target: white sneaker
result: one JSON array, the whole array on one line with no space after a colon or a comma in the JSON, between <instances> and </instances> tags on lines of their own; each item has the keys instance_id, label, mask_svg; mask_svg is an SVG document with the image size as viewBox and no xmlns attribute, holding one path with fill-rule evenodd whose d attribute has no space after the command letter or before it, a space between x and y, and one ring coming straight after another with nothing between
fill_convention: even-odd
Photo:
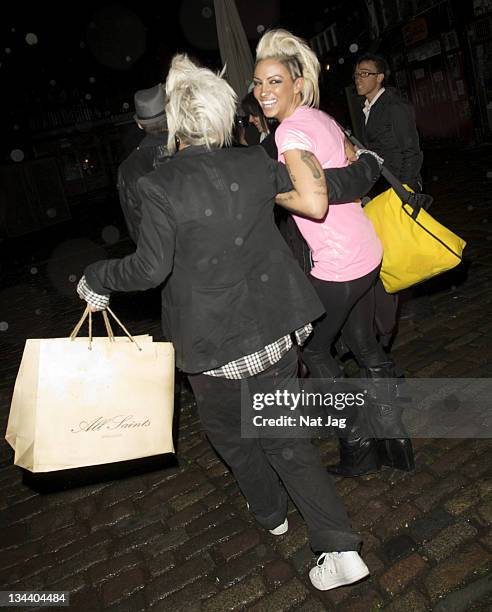
<instances>
[{"instance_id":1,"label":"white sneaker","mask_svg":"<svg viewBox=\"0 0 492 612\"><path fill-rule=\"evenodd\" d=\"M271 534L277 536L285 534L288 530L288 520L289 519L285 518L284 522L275 528L269 531Z\"/></svg>"},{"instance_id":2,"label":"white sneaker","mask_svg":"<svg viewBox=\"0 0 492 612\"><path fill-rule=\"evenodd\" d=\"M283 523L278 526L275 528L269 531L271 534L276 536L285 534L288 530L288 521L287 516ZM249 503L247 501L246 505L248 510L250 509Z\"/></svg>"},{"instance_id":3,"label":"white sneaker","mask_svg":"<svg viewBox=\"0 0 492 612\"><path fill-rule=\"evenodd\" d=\"M369 575L369 569L356 551L346 551L342 552L322 553L318 559L317 565L309 571L309 575L311 582L315 588L323 591L354 583Z\"/></svg>"}]
</instances>

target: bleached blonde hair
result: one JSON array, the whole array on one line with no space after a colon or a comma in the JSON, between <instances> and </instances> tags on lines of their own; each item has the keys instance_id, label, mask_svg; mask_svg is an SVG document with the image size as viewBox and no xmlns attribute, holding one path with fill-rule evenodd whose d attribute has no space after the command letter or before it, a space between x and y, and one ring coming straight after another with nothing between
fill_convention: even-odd
<instances>
[{"instance_id":1,"label":"bleached blonde hair","mask_svg":"<svg viewBox=\"0 0 492 612\"><path fill-rule=\"evenodd\" d=\"M190 145L205 145L209 149L213 146L221 146L231 144L237 97L231 86L219 75L206 68L198 66L191 61L186 54L178 54L173 57L165 85L167 99L166 110L168 126L168 148L171 154L176 151L176 138Z\"/></svg>"},{"instance_id":2,"label":"bleached blonde hair","mask_svg":"<svg viewBox=\"0 0 492 612\"><path fill-rule=\"evenodd\" d=\"M304 40L283 29L275 29L267 32L261 37L256 49L256 63L266 59L275 59L284 65L288 71L293 81L300 77L305 78L301 94L301 104L318 108L320 98L318 81L320 70L320 65L316 55Z\"/></svg>"}]
</instances>

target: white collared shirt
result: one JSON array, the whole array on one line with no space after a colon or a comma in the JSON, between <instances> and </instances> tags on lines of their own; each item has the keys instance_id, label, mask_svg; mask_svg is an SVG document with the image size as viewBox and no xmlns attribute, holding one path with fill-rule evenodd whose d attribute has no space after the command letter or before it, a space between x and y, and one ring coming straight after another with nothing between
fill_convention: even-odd
<instances>
[{"instance_id":1,"label":"white collared shirt","mask_svg":"<svg viewBox=\"0 0 492 612\"><path fill-rule=\"evenodd\" d=\"M365 116L365 124L367 124L371 108L383 93L386 90L383 86L374 97L370 103L366 98L364 106L362 109Z\"/></svg>"}]
</instances>

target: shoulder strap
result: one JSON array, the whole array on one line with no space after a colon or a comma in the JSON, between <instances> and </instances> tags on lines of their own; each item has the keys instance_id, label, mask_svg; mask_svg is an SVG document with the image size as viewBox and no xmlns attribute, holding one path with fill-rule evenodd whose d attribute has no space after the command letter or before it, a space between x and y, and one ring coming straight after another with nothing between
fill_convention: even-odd
<instances>
[{"instance_id":1,"label":"shoulder strap","mask_svg":"<svg viewBox=\"0 0 492 612\"><path fill-rule=\"evenodd\" d=\"M416 194L407 190L398 178L383 164L381 169L381 173L391 186L403 203L407 203L411 205L414 210L415 216L422 207L426 211L433 202L432 196L425 194ZM349 129L344 128L339 124L338 124L348 139L355 145L360 148L365 148L351 132Z\"/></svg>"}]
</instances>

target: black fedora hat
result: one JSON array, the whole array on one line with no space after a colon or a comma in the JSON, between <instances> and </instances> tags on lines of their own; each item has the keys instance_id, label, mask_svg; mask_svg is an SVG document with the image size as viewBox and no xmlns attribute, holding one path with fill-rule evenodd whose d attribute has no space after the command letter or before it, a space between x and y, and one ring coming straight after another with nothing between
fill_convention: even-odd
<instances>
[{"instance_id":1,"label":"black fedora hat","mask_svg":"<svg viewBox=\"0 0 492 612\"><path fill-rule=\"evenodd\" d=\"M166 97L161 84L158 84L151 88L137 91L134 96L135 112L134 119L143 125L147 125L158 122L161 122L165 114Z\"/></svg>"}]
</instances>

